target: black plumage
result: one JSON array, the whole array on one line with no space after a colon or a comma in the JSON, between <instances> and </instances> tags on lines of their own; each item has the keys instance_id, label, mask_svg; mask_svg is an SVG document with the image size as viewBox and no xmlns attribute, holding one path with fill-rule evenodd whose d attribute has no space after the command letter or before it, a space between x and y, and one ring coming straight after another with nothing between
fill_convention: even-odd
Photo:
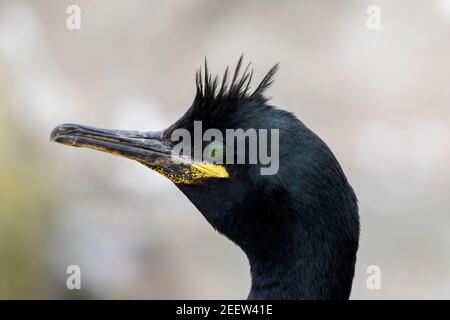
<instances>
[{"instance_id":1,"label":"black plumage","mask_svg":"<svg viewBox=\"0 0 450 320\"><path fill-rule=\"evenodd\" d=\"M325 143L292 114L267 104L264 91L270 84L278 66L274 66L253 93L247 93L252 74L245 71L237 82L235 73L229 91L221 89L217 92L217 79L212 81L205 62L205 73L203 85L201 77L197 76L197 95L191 108L173 127L179 128L183 124L192 124L194 120L202 120L206 127L239 129L257 128L280 129L280 168L278 174L271 176L263 176L258 173L258 165L227 165L232 179L226 181L218 180L207 181L208 185L178 185L203 214L210 224L242 248L249 258L252 278L252 286L249 298L261 299L344 299L349 297L354 271L359 235L359 221L356 197L335 157ZM240 58L236 68L238 73L242 62Z\"/></svg>"},{"instance_id":2,"label":"black plumage","mask_svg":"<svg viewBox=\"0 0 450 320\"><path fill-rule=\"evenodd\" d=\"M253 72L247 66L242 73L242 56L231 76L227 69L221 81L209 73L206 61L203 70L198 71L196 77L196 95L193 103L186 113L170 127L162 132L142 134L101 130L71 125L60 126L51 134L54 140L65 144L74 143L73 135L84 137L97 134L107 152L121 150L120 145L126 141L127 147L145 143L145 150L169 149L174 145L169 136L176 129L182 128L192 131L194 121L202 121L203 129L216 128L222 131L226 129L279 129L279 172L274 175L260 175L261 164L223 164L229 175L226 179L204 178L194 183L181 183L170 175L178 170L168 166L164 169L155 168L155 161L146 159L148 153L126 150L126 156L141 162L168 176L199 210L213 227L240 247L249 259L252 281L249 299L349 299L354 273L359 236L359 217L356 197L333 153L323 141L292 114L270 105L264 93L272 82L279 65L273 67L254 90L250 89ZM102 140L105 135L110 140ZM89 141L84 146L90 147Z\"/></svg>"}]
</instances>

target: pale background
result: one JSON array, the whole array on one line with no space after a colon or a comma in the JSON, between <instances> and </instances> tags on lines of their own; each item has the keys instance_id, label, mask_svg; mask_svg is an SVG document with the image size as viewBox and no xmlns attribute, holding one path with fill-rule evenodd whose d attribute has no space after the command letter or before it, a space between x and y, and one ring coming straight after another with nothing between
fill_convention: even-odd
<instances>
[{"instance_id":1,"label":"pale background","mask_svg":"<svg viewBox=\"0 0 450 320\"><path fill-rule=\"evenodd\" d=\"M205 1L96 1L0 0L0 298L245 298L249 290L250 280L247 260L237 247L214 231L189 201L166 179L134 162L87 150L70 148L48 142L53 126L63 122L74 122L104 127L161 130L179 117L191 103L194 93L194 72L207 54L213 72L222 72L227 64L234 64L241 52L252 62L258 79L276 62L280 62L280 71L270 92L274 104L293 112L328 143L341 163L360 200L362 232L352 299L403 298L450 298L450 150L450 1L398 0L374 1ZM68 291L65 286L67 265L78 264L82 271L82 291ZM66 7L71 4L79 5L82 11L80 31L66 29ZM373 264L380 266L382 273L382 290L368 290L366 268ZM366 26L368 5L378 5L381 9L381 30L369 30Z\"/></svg>"}]
</instances>

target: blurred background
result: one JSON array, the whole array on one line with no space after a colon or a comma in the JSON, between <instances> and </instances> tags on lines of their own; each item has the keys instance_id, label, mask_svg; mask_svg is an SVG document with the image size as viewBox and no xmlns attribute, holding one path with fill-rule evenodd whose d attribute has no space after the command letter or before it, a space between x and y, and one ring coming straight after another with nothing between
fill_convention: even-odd
<instances>
[{"instance_id":1,"label":"blurred background","mask_svg":"<svg viewBox=\"0 0 450 320\"><path fill-rule=\"evenodd\" d=\"M112 128L155 130L165 128L179 117L191 103L195 92L194 73L207 55L212 71L220 74L228 64L234 64L241 53L251 60L258 79L276 62L280 62L280 70L270 92L272 103L293 112L328 143L341 163L359 198L362 232L352 299L450 298L450 171L450 126L450 1L395 0L223 1L198 0L152 1L62 0L0 0L0 298L161 298L214 299L245 298L249 290L250 280L247 260L237 247L214 231L184 195L168 180L137 163L105 154L49 143L49 134L54 126L65 121ZM66 267L80 265L82 290L66 290ZM69 30L66 25L68 5L77 5L81 10L81 30ZM373 31L366 26L369 5L378 5L381 11L381 28ZM381 290L369 290L366 284L370 264L381 268Z\"/></svg>"}]
</instances>

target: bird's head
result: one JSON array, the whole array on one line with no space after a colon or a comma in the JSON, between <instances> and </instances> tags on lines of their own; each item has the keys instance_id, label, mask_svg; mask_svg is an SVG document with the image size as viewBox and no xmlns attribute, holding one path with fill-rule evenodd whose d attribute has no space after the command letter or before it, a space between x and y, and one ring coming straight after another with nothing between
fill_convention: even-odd
<instances>
[{"instance_id":1,"label":"bird's head","mask_svg":"<svg viewBox=\"0 0 450 320\"><path fill-rule=\"evenodd\" d=\"M273 66L255 89L250 89L253 72L242 67L242 56L238 62L234 72L228 72L228 67L221 78L211 76L205 63L204 70L199 70L196 75L196 95L191 106L182 117L167 129L160 131L131 131L102 129L72 124L64 124L53 129L51 140L70 146L84 147L125 157L137 161L169 178L193 203L202 213L212 226L238 244L248 253L258 247L257 255L267 252L268 247L273 245L273 239L283 238L277 245L289 247L294 240L290 238L300 223L322 225L326 219L319 214L315 216L309 213L310 208L331 210L334 202L339 202L351 192L338 164L325 144L290 113L268 105L264 92L271 83L278 66ZM311 220L303 219L297 213L301 212Z\"/></svg>"}]
</instances>

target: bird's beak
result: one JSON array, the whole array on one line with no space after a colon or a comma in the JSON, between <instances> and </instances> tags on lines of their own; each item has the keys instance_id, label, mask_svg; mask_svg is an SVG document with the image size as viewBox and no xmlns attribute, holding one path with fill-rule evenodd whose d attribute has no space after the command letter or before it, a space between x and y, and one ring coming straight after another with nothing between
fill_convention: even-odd
<instances>
[{"instance_id":1,"label":"bird's beak","mask_svg":"<svg viewBox=\"0 0 450 320\"><path fill-rule=\"evenodd\" d=\"M135 160L147 166L164 175L176 183L189 184L204 178L228 178L228 173L224 167L206 163L194 163L186 159L179 157L175 159L172 153L172 145L164 140L162 136L163 132L116 130L96 128L92 127L74 124L64 124L56 127L51 134L51 140L63 144L76 147L83 147L105 152Z\"/></svg>"}]
</instances>

